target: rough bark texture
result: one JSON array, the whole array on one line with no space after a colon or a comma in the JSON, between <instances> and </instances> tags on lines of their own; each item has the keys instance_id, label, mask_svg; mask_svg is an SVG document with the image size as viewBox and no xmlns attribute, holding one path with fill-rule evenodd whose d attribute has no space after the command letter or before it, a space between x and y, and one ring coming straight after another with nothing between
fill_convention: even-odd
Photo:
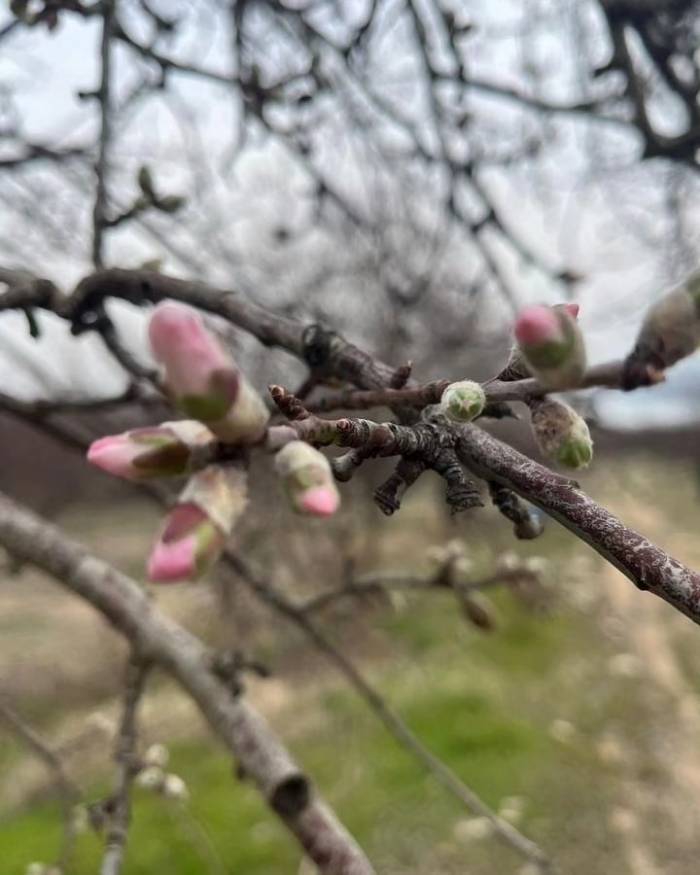
<instances>
[{"instance_id":1,"label":"rough bark texture","mask_svg":"<svg viewBox=\"0 0 700 875\"><path fill-rule=\"evenodd\" d=\"M469 425L461 427L457 449L464 463L479 476L498 482L535 504L587 543L624 574L641 590L649 590L688 616L696 623L700 623L700 575L688 568L638 533L626 526L611 513L596 503L572 483L567 481L476 427Z\"/></svg>"}]
</instances>

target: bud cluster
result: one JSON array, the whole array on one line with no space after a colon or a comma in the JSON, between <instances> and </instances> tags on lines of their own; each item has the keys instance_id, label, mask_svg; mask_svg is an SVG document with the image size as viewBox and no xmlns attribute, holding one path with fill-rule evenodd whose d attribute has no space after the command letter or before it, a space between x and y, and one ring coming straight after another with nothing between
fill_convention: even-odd
<instances>
[{"instance_id":1,"label":"bud cluster","mask_svg":"<svg viewBox=\"0 0 700 875\"><path fill-rule=\"evenodd\" d=\"M169 761L169 751L163 744L153 744L146 750L141 763L141 767L136 776L135 781L138 786L144 789L152 791L167 798L183 802L187 801L189 797L189 791L185 782L179 775L165 771Z\"/></svg>"},{"instance_id":2,"label":"bud cluster","mask_svg":"<svg viewBox=\"0 0 700 875\"><path fill-rule=\"evenodd\" d=\"M174 404L191 419L163 423L101 438L89 446L87 461L111 474L136 482L165 477L189 476L189 480L163 524L147 565L149 579L155 582L170 582L194 579L205 573L220 555L233 528L245 510L247 500L246 477L239 468L219 463L223 447L245 455L245 447L260 442L267 429L269 414L265 403L194 309L175 303L158 304L149 323L149 338L153 354L164 370L164 384ZM334 513L340 501L329 463L321 453L301 441L293 441L277 454L277 467L295 509L302 513L324 516Z\"/></svg>"}]
</instances>

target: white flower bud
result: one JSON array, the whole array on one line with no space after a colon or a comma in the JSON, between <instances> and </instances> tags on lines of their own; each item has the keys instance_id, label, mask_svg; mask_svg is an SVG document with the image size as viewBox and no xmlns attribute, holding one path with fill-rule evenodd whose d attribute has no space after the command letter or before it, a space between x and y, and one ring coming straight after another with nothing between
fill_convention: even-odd
<instances>
[{"instance_id":1,"label":"white flower bud","mask_svg":"<svg viewBox=\"0 0 700 875\"><path fill-rule=\"evenodd\" d=\"M160 790L164 783L165 775L162 769L156 766L149 766L139 772L135 780L136 784L144 789L153 790Z\"/></svg>"},{"instance_id":2,"label":"white flower bud","mask_svg":"<svg viewBox=\"0 0 700 875\"><path fill-rule=\"evenodd\" d=\"M162 789L163 795L169 798L181 801L186 801L189 797L189 791L183 779L179 776L175 774L170 773L165 775Z\"/></svg>"},{"instance_id":3,"label":"white flower bud","mask_svg":"<svg viewBox=\"0 0 700 875\"><path fill-rule=\"evenodd\" d=\"M169 752L167 747L162 744L153 744L148 747L143 756L143 762L145 766L154 766L163 769L166 767L169 761Z\"/></svg>"},{"instance_id":4,"label":"white flower bud","mask_svg":"<svg viewBox=\"0 0 700 875\"><path fill-rule=\"evenodd\" d=\"M456 824L453 831L456 839L462 842L467 842L484 839L490 836L493 830L493 826L490 820L485 817L474 817L461 820Z\"/></svg>"},{"instance_id":5,"label":"white flower bud","mask_svg":"<svg viewBox=\"0 0 700 875\"><path fill-rule=\"evenodd\" d=\"M32 862L27 865L25 872L25 875L47 875L47 871L48 867L44 864L40 862Z\"/></svg>"},{"instance_id":6,"label":"white flower bud","mask_svg":"<svg viewBox=\"0 0 700 875\"><path fill-rule=\"evenodd\" d=\"M105 735L110 735L114 734L116 727L115 722L107 716L104 712L96 711L87 716L85 723L86 728L90 729Z\"/></svg>"},{"instance_id":7,"label":"white flower bud","mask_svg":"<svg viewBox=\"0 0 700 875\"><path fill-rule=\"evenodd\" d=\"M522 566L522 560L517 554L512 551L506 551L500 555L497 559L495 566L498 572L510 572L516 570Z\"/></svg>"}]
</instances>

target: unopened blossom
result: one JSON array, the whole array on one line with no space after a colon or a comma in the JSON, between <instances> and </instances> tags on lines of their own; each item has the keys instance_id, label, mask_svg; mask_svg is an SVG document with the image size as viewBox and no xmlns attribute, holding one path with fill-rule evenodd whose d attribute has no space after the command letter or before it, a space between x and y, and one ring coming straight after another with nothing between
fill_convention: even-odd
<instances>
[{"instance_id":1,"label":"unopened blossom","mask_svg":"<svg viewBox=\"0 0 700 875\"><path fill-rule=\"evenodd\" d=\"M174 422L166 422L159 425L133 429L120 434L107 436L94 441L88 449L87 458L90 463L111 474L133 481L139 481L163 477L178 476L188 472L195 458L214 437L213 433L200 422L186 420Z\"/></svg>"},{"instance_id":2,"label":"unopened blossom","mask_svg":"<svg viewBox=\"0 0 700 875\"><path fill-rule=\"evenodd\" d=\"M586 368L585 344L576 319L566 307L531 306L523 310L516 320L514 332L522 356L530 372L547 388L554 389L574 386L581 382Z\"/></svg>"},{"instance_id":3,"label":"unopened blossom","mask_svg":"<svg viewBox=\"0 0 700 875\"><path fill-rule=\"evenodd\" d=\"M246 508L247 496L245 475L239 470L216 465L211 465L192 476L175 506L168 515L148 561L148 578L154 582L173 582L196 579L206 572L219 557L236 522Z\"/></svg>"},{"instance_id":4,"label":"unopened blossom","mask_svg":"<svg viewBox=\"0 0 700 875\"><path fill-rule=\"evenodd\" d=\"M482 413L486 403L486 397L482 387L478 382L467 380L450 383L441 395L440 408L441 412L450 419L459 422L467 422L475 419Z\"/></svg>"},{"instance_id":5,"label":"unopened blossom","mask_svg":"<svg viewBox=\"0 0 700 875\"><path fill-rule=\"evenodd\" d=\"M506 366L501 370L495 379L510 382L525 379L534 375L527 363L519 344L516 342L511 348ZM578 304L574 303L561 303L548 307L544 307L555 313L561 311L575 321L578 317L580 308Z\"/></svg>"},{"instance_id":6,"label":"unopened blossom","mask_svg":"<svg viewBox=\"0 0 700 875\"><path fill-rule=\"evenodd\" d=\"M682 285L668 293L652 306L645 317L634 348L625 363L623 378L626 389L662 380L665 369L695 352L700 344L700 271L689 277Z\"/></svg>"},{"instance_id":7,"label":"unopened blossom","mask_svg":"<svg viewBox=\"0 0 700 875\"><path fill-rule=\"evenodd\" d=\"M320 452L304 442L296 440L288 443L275 455L275 467L294 509L300 513L324 517L332 515L339 508L340 498L328 459Z\"/></svg>"},{"instance_id":8,"label":"unopened blossom","mask_svg":"<svg viewBox=\"0 0 700 875\"><path fill-rule=\"evenodd\" d=\"M208 330L199 314L189 306L167 302L156 306L149 324L149 338L154 357L165 368L165 382L174 402L186 415L206 423L221 440L233 443L252 443L260 439L266 429L269 413L261 397L249 383L232 358L223 348L219 340Z\"/></svg>"},{"instance_id":9,"label":"unopened blossom","mask_svg":"<svg viewBox=\"0 0 700 875\"><path fill-rule=\"evenodd\" d=\"M541 451L546 457L563 466L575 469L587 467L591 462L593 455L593 444L586 421L568 405L555 399L541 399L531 405L533 434Z\"/></svg>"}]
</instances>

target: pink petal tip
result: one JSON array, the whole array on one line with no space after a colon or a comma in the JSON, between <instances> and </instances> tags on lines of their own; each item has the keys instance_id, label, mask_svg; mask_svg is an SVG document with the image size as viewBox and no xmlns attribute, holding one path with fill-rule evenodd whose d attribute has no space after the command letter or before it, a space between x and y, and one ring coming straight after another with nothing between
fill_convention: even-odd
<instances>
[{"instance_id":1,"label":"pink petal tip","mask_svg":"<svg viewBox=\"0 0 700 875\"><path fill-rule=\"evenodd\" d=\"M336 490L323 486L310 489L305 492L299 501L300 509L307 513L322 517L328 517L335 513L339 505L339 496Z\"/></svg>"},{"instance_id":2,"label":"pink petal tip","mask_svg":"<svg viewBox=\"0 0 700 875\"><path fill-rule=\"evenodd\" d=\"M556 314L551 308L544 306L533 306L521 312L515 323L515 335L518 342L522 345L534 345L548 342L559 338L561 327Z\"/></svg>"},{"instance_id":3,"label":"pink petal tip","mask_svg":"<svg viewBox=\"0 0 700 875\"><path fill-rule=\"evenodd\" d=\"M186 538L181 540L167 543L159 541L155 546L148 562L147 572L149 580L153 582L176 582L190 579L195 573L195 542L193 538Z\"/></svg>"}]
</instances>

